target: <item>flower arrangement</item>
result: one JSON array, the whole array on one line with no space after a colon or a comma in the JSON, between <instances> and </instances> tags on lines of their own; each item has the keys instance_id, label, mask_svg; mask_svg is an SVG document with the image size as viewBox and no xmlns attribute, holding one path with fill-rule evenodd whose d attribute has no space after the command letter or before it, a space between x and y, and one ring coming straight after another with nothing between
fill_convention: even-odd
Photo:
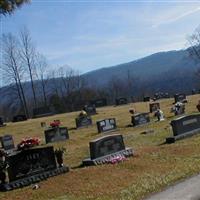
<instances>
[{"instance_id":1,"label":"flower arrangement","mask_svg":"<svg viewBox=\"0 0 200 200\"><path fill-rule=\"evenodd\" d=\"M40 142L39 138L26 138L22 140L17 146L18 150L22 150L30 148L36 146L38 146Z\"/></svg>"},{"instance_id":2,"label":"flower arrangement","mask_svg":"<svg viewBox=\"0 0 200 200\"><path fill-rule=\"evenodd\" d=\"M118 155L114 157L110 159L109 159L108 163L111 164L115 164L123 161L127 159L126 158L124 155Z\"/></svg>"},{"instance_id":3,"label":"flower arrangement","mask_svg":"<svg viewBox=\"0 0 200 200\"><path fill-rule=\"evenodd\" d=\"M50 123L50 125L53 129L55 127L59 127L61 123L60 120L54 120L54 121Z\"/></svg>"}]
</instances>

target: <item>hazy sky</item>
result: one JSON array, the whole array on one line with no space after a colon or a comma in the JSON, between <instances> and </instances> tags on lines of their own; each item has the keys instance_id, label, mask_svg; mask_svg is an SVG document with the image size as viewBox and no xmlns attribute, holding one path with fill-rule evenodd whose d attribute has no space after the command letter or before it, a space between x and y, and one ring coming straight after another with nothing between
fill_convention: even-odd
<instances>
[{"instance_id":1,"label":"hazy sky","mask_svg":"<svg viewBox=\"0 0 200 200\"><path fill-rule=\"evenodd\" d=\"M112 66L113 65L131 61L159 51L164 51L180 49L186 47L186 40L187 36L192 34L194 30L200 23L200 1L129 1L99 1L73 1L45 0L41 1L33 0L31 4L23 6L12 15L1 18L1 33L11 32L14 34L18 34L20 28L25 24L30 31L33 39L39 51L46 56L50 64L55 67L64 65L66 64L81 71L82 73L102 67Z\"/></svg>"}]
</instances>

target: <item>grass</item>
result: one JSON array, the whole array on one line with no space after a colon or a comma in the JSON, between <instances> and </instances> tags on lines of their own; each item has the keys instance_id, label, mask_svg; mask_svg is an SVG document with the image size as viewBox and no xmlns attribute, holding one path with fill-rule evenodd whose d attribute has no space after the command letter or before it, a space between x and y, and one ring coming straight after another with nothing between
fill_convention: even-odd
<instances>
[{"instance_id":1,"label":"grass","mask_svg":"<svg viewBox=\"0 0 200 200\"><path fill-rule=\"evenodd\" d=\"M166 137L172 134L169 122L175 118L170 110L174 99L168 99L159 101L167 119L162 122L155 122L156 119L151 115L151 124L135 128L126 126L131 123L131 116L128 112L130 108L134 108L139 112L144 112L148 111L148 103L137 103L116 107L110 106L97 109L98 114L92 117L94 126L75 130L75 119L77 112L62 114L44 118L32 119L25 122L13 123L8 123L6 127L0 128L0 135L7 134L13 134L16 145L23 138L27 136L38 136L44 144L43 128L40 127L40 122L45 121L47 124L55 119L60 119L63 125L69 127L70 140L52 144L56 147L64 147L68 150L65 156L65 164L72 168L70 172L59 176L50 178L46 181L40 182L40 189L34 190L29 186L24 188L5 193L0 192L0 200L21 200L25 199L34 200L77 200L94 199L105 200L109 199L126 200L137 200L142 199L155 192L159 191L168 186L180 180L200 172L200 136L198 135L177 142L169 145L159 145L164 142ZM117 132L123 134L126 146L132 147L135 152L135 156L122 163L114 165L106 165L82 168L74 168L80 165L83 159L89 156L89 141L104 135L98 134L95 122L98 120L111 117L116 117L118 128ZM194 95L187 98L189 102L186 106L186 113L188 114L196 112L196 105L200 97L200 95ZM152 129L155 131L146 135L140 133L148 129Z\"/></svg>"}]
</instances>

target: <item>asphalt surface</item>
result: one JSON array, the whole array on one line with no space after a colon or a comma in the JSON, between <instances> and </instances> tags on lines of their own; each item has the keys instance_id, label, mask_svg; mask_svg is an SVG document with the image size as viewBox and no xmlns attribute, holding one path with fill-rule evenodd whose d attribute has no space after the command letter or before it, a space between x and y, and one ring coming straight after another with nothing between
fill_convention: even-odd
<instances>
[{"instance_id":1,"label":"asphalt surface","mask_svg":"<svg viewBox=\"0 0 200 200\"><path fill-rule=\"evenodd\" d=\"M147 200L200 200L200 173L199 175L192 177L186 180L168 188L165 190L159 193L153 195L148 198L144 199Z\"/></svg>"}]
</instances>

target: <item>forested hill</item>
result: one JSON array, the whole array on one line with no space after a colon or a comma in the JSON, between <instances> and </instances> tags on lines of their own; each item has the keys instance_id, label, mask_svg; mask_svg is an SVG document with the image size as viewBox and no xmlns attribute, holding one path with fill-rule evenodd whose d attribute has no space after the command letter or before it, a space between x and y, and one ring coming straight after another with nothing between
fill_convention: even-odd
<instances>
[{"instance_id":1,"label":"forested hill","mask_svg":"<svg viewBox=\"0 0 200 200\"><path fill-rule=\"evenodd\" d=\"M162 52L156 53L146 57L127 63L122 64L115 66L103 68L90 72L84 75L89 80L91 80L91 83L98 85L103 85L105 84L114 77L126 78L128 73L137 78L139 78L144 81L156 78L162 77L163 75L172 76L176 75L177 77L182 76L184 72L188 72L193 73L197 69L197 65L189 56L187 50L180 50L178 51L174 51ZM162 79L159 81L162 82ZM176 87L176 85L173 86Z\"/></svg>"}]
</instances>

